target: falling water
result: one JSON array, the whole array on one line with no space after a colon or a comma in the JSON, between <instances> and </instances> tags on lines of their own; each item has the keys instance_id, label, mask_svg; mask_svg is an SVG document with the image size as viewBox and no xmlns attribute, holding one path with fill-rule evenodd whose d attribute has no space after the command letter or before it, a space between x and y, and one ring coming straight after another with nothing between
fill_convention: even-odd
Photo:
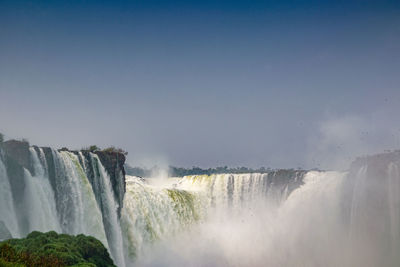
<instances>
[{"instance_id":1,"label":"falling water","mask_svg":"<svg viewBox=\"0 0 400 267\"><path fill-rule=\"evenodd\" d=\"M28 232L24 234L34 231L47 231L51 230L60 232L61 228L58 221L54 195L45 166L40 160L34 148L30 148L30 152L34 169L34 176L28 170L24 169L25 184L26 184L24 193L26 204L25 204L29 225ZM41 156L44 155L41 148L39 152Z\"/></svg>"},{"instance_id":2,"label":"falling water","mask_svg":"<svg viewBox=\"0 0 400 267\"><path fill-rule=\"evenodd\" d=\"M90 157L93 168L94 173L98 173L95 176L97 181L96 182L101 189L100 198L102 209L103 218L103 222L106 221L109 231L106 233L108 237L111 252L115 259L117 266L125 266L124 259L124 252L123 245L122 236L119 219L117 213L118 205L114 198L110 178L106 171L102 165L97 155L92 155L91 153Z\"/></svg>"},{"instance_id":3,"label":"falling water","mask_svg":"<svg viewBox=\"0 0 400 267\"><path fill-rule=\"evenodd\" d=\"M391 162L377 168L373 166L363 165L354 167L351 172L308 172L304 175L293 174L291 182L299 179L301 183L295 188L288 183L278 184L269 180L276 174L231 174L192 176L185 177L173 188L154 188L137 179L129 184L124 206L124 221L131 222L124 232L128 237L127 244L133 247L134 255L139 266L248 266L329 266L398 266L399 262L400 196L400 179L397 162ZM178 204L189 207L194 203L194 214L187 213L191 223L189 228L179 224L181 220L171 208ZM191 196L192 202L183 198L170 200L166 194L167 190L181 191ZM350 211L349 222L343 216L343 205L348 206ZM343 198L343 193L346 189L352 191L350 201Z\"/></svg>"},{"instance_id":4,"label":"falling water","mask_svg":"<svg viewBox=\"0 0 400 267\"><path fill-rule=\"evenodd\" d=\"M59 211L61 224L64 232L74 234L82 233L96 237L108 247L108 243L106 238L105 231L102 221L102 215L96 200L90 183L83 169L79 163L78 157L74 154L70 152L64 151L61 152L53 151L53 155L58 176L56 180L56 189L58 193L59 202Z\"/></svg>"},{"instance_id":5,"label":"falling water","mask_svg":"<svg viewBox=\"0 0 400 267\"><path fill-rule=\"evenodd\" d=\"M74 234L84 234L93 236L100 240L110 251L116 263L120 266L124 266L122 240L117 212L118 206L114 199L109 177L96 155L88 155L96 161L96 166L88 165L78 157L83 155L65 151L50 150L46 156L42 148L32 147L28 149L32 168L20 167L23 175L22 185L13 191L10 184L11 180L17 177L8 177L7 167L4 163L2 153L0 159L0 221L4 222L7 229L15 237L25 236L30 232L35 230L44 231L52 230L63 233ZM96 172L95 178L99 183L101 194L98 202L88 175L91 170ZM15 162L10 165L14 174L18 172L18 166ZM14 209L15 198L20 209ZM104 226L103 221L110 222ZM22 225L22 231L18 228Z\"/></svg>"},{"instance_id":6,"label":"falling water","mask_svg":"<svg viewBox=\"0 0 400 267\"><path fill-rule=\"evenodd\" d=\"M388 201L390 221L390 228L391 250L392 248L391 255L397 255L398 253L397 249L400 248L400 178L399 167L393 163L389 163L388 174L389 178L388 187ZM400 263L400 257L399 260Z\"/></svg>"},{"instance_id":7,"label":"falling water","mask_svg":"<svg viewBox=\"0 0 400 267\"><path fill-rule=\"evenodd\" d=\"M132 262L141 254L143 249L146 249L146 245L150 245L155 241L166 238L173 235L181 230L186 226L198 220L201 207L195 195L185 191L171 188L161 188L150 186L142 182L139 178L127 176L127 190L124 201L124 207L122 211L122 227L124 235L124 240L127 251L127 261Z\"/></svg>"},{"instance_id":8,"label":"falling water","mask_svg":"<svg viewBox=\"0 0 400 267\"><path fill-rule=\"evenodd\" d=\"M1 153L0 154L0 220L2 220L8 228L11 233L11 235L15 237L19 237L20 235L16 213L14 207L12 195L9 181L5 165L4 165Z\"/></svg>"},{"instance_id":9,"label":"falling water","mask_svg":"<svg viewBox=\"0 0 400 267\"><path fill-rule=\"evenodd\" d=\"M284 266L368 266L400 266L400 153L384 154L357 160L347 172L302 171L288 170L271 171L267 173L197 175L165 180L161 182L126 176L126 194L119 196L114 190L124 192L123 183L112 184L110 176L97 155L90 153L48 150L36 147L28 149L32 166L18 167L0 147L0 220L14 237L25 236L32 230L48 231L53 230L64 233L92 235L100 240L109 250L117 266ZM14 175L22 174L22 180ZM16 186L17 181L21 181L22 185Z\"/></svg>"}]
</instances>

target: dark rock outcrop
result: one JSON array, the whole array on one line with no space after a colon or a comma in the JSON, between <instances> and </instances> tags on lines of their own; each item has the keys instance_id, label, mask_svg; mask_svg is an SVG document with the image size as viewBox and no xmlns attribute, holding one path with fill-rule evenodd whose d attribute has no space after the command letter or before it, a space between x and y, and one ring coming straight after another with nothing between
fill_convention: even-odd
<instances>
[{"instance_id":1,"label":"dark rock outcrop","mask_svg":"<svg viewBox=\"0 0 400 267\"><path fill-rule=\"evenodd\" d=\"M119 210L118 208L119 214L122 207L124 195L126 190L125 176L125 172L124 165L126 159L124 154L118 152L114 152L96 151L95 153L97 154L102 164L110 176L111 182L113 189L115 197L118 201L119 205Z\"/></svg>"},{"instance_id":2,"label":"dark rock outcrop","mask_svg":"<svg viewBox=\"0 0 400 267\"><path fill-rule=\"evenodd\" d=\"M124 164L126 159L124 154L119 152L111 151L96 151L92 153L97 155L101 163L104 167L110 178L114 196L119 206L118 209L118 213L120 216L120 212L123 205L123 200L126 188L125 177L125 173ZM93 174L93 170L95 170L98 168L93 168L90 158L90 151L86 150L81 151L84 156L86 160L86 165L90 166L87 171L88 173L88 177L92 185L95 192L100 190L96 188L96 182L92 179L99 174ZM78 154L78 151L74 151L72 152ZM99 193L95 195L100 195Z\"/></svg>"},{"instance_id":3,"label":"dark rock outcrop","mask_svg":"<svg viewBox=\"0 0 400 267\"><path fill-rule=\"evenodd\" d=\"M301 186L304 182L303 181L304 175L308 172L304 170L284 169L281 169L277 170L268 172L268 180L267 178L268 185L266 185L266 188L270 188L272 187L279 188L283 191L286 187L287 189L287 193L289 194L294 190Z\"/></svg>"},{"instance_id":4,"label":"dark rock outcrop","mask_svg":"<svg viewBox=\"0 0 400 267\"><path fill-rule=\"evenodd\" d=\"M0 144L0 150L2 154L2 158L6 166L8 177L10 177L10 183L16 209L22 211L25 186L24 169L28 170L33 175L35 175L30 151L30 144L26 141L10 140ZM124 164L126 159L124 154L116 151L96 151L92 153L97 155L101 163L104 167L110 178L114 196L119 205L118 210L119 215L123 204L123 200L125 192L125 173ZM56 182L55 182L57 170L56 169L54 155L54 150L48 147L42 147L44 153L47 166L47 170L50 182L55 192L57 198ZM78 151L71 151L65 148L64 148L59 151L69 151L78 155L80 151L86 157L86 164L90 165L90 151L86 150ZM93 179L93 168L88 168L88 177L94 186ZM39 147L33 146L38 154ZM20 223L26 220L23 218L19 218ZM26 228L25 225L20 225L22 229Z\"/></svg>"},{"instance_id":5,"label":"dark rock outcrop","mask_svg":"<svg viewBox=\"0 0 400 267\"><path fill-rule=\"evenodd\" d=\"M7 141L2 143L1 146L4 151L9 159L14 161L19 165L27 169L32 173L34 172L32 162L30 156L29 147L29 143L26 141L13 140L9 140Z\"/></svg>"},{"instance_id":6,"label":"dark rock outcrop","mask_svg":"<svg viewBox=\"0 0 400 267\"><path fill-rule=\"evenodd\" d=\"M50 182L52 187L55 192L55 194L57 194L56 185L56 171L55 164L54 160L53 153L52 149L49 147L42 147L42 149L44 153L47 165L47 170Z\"/></svg>"}]
</instances>

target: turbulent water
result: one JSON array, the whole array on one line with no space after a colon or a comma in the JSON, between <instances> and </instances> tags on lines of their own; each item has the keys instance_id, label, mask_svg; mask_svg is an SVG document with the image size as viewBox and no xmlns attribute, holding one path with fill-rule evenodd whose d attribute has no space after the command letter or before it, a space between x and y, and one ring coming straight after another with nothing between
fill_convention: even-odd
<instances>
[{"instance_id":1,"label":"turbulent water","mask_svg":"<svg viewBox=\"0 0 400 267\"><path fill-rule=\"evenodd\" d=\"M0 149L0 219L14 237L23 237L33 230L46 231L52 230L72 234L84 233L98 238L109 250L117 266L340 266L400 266L400 261L400 155L373 157L355 162L348 172L297 171L291 170L272 171L264 174L225 174L193 176L160 180L146 180L136 177L126 176L126 190L121 208L119 198L113 188L110 177L97 155L51 150L47 154L40 148L30 148L31 169L23 168L23 188L13 189L16 185L9 173L12 163L7 161Z\"/></svg>"}]
</instances>

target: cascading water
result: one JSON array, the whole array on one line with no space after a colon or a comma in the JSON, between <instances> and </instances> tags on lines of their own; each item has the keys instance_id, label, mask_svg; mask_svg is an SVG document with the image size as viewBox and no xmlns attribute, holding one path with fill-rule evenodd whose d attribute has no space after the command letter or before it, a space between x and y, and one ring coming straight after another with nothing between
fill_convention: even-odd
<instances>
[{"instance_id":1,"label":"cascading water","mask_svg":"<svg viewBox=\"0 0 400 267\"><path fill-rule=\"evenodd\" d=\"M185 177L178 182L175 187L163 188L154 188L137 179L129 183L123 211L127 239L126 244L130 245L138 266L325 266L399 266L400 260L399 256L400 188L399 161L386 161L378 166L367 164L356 165L348 172L292 172L292 178L283 183L277 183L282 174L273 173L263 174L230 174L193 176ZM186 228L172 208L178 204L182 206L194 206L194 214L186 213L192 224ZM168 199L167 195L168 189L189 194L193 200L188 202L184 199ZM348 207L349 215L344 215L344 206ZM350 198L345 197L346 191L350 192Z\"/></svg>"},{"instance_id":2,"label":"cascading water","mask_svg":"<svg viewBox=\"0 0 400 267\"><path fill-rule=\"evenodd\" d=\"M126 248L126 261L131 263L142 253L146 246L157 240L164 239L180 231L187 225L198 220L201 207L195 195L186 191L169 188L161 188L150 186L142 182L139 178L127 176L127 191L125 196L124 205L122 212L122 227L124 235L124 243Z\"/></svg>"},{"instance_id":3,"label":"cascading water","mask_svg":"<svg viewBox=\"0 0 400 267\"><path fill-rule=\"evenodd\" d=\"M122 195L117 192L125 192L125 186L123 182L113 180L98 155L88 152L59 151L34 147L27 149L29 162L22 155L11 156L0 146L0 222L13 237L22 237L34 230L47 231L51 230L71 234L83 233L98 238L109 250L115 263L119 266L303 266L400 266L400 152L372 156L356 161L347 172L335 172L282 170L265 173L200 175L173 179L166 185L151 183L136 177L126 177L126 194ZM117 172L118 179L123 179L122 174Z\"/></svg>"},{"instance_id":4,"label":"cascading water","mask_svg":"<svg viewBox=\"0 0 400 267\"><path fill-rule=\"evenodd\" d=\"M3 162L3 158L0 152L0 218L3 222L10 232L13 237L19 237L20 235L16 213L14 207L11 189L8 177L6 168Z\"/></svg>"},{"instance_id":5,"label":"cascading water","mask_svg":"<svg viewBox=\"0 0 400 267\"><path fill-rule=\"evenodd\" d=\"M305 171L293 171L281 173L279 178L275 172L264 174L228 174L189 176L180 179L174 186L160 187L149 185L138 178L128 177L127 182L127 188L122 215L122 226L128 254L127 263L139 258L139 266L146 263L140 261L144 257L148 254L154 254L153 250L157 243L171 241L176 236L189 231L198 224L203 225L208 223L210 219L218 218L219 223L227 218L233 218L253 208L255 203L264 203L266 207L274 203L280 203L294 187L294 184L301 184ZM287 178L287 182L278 181Z\"/></svg>"},{"instance_id":6,"label":"cascading water","mask_svg":"<svg viewBox=\"0 0 400 267\"><path fill-rule=\"evenodd\" d=\"M274 172L262 174L258 173L246 174L222 174L194 176L188 176L183 178L177 185L178 188L190 191L202 191L206 192L209 206L217 206L221 209L226 209L233 208L240 209L253 202L267 198L269 202L274 202L278 203L287 197L289 191L301 184L304 171L294 171L287 182L278 180L282 180L286 177L280 176L277 181L281 183L276 183L276 178L277 172Z\"/></svg>"},{"instance_id":7,"label":"cascading water","mask_svg":"<svg viewBox=\"0 0 400 267\"><path fill-rule=\"evenodd\" d=\"M47 173L46 166L40 160L34 148L30 148L30 152L34 170L34 176L28 170L24 169L25 184L26 184L24 193L25 199L25 204L29 225L28 232L24 234L34 231L47 231L51 230L60 232L61 228L58 221L54 195ZM39 148L39 155L44 158L43 150Z\"/></svg>"},{"instance_id":8,"label":"cascading water","mask_svg":"<svg viewBox=\"0 0 400 267\"><path fill-rule=\"evenodd\" d=\"M103 221L107 226L108 231L106 232L109 242L110 250L115 259L117 266L125 266L124 259L124 252L123 245L122 236L119 219L117 214L118 206L113 196L111 183L109 177L101 163L97 155L90 154L91 164L93 168L93 172L96 173L95 178L96 176L95 183L100 193L98 193L102 209Z\"/></svg>"},{"instance_id":9,"label":"cascading water","mask_svg":"<svg viewBox=\"0 0 400 267\"><path fill-rule=\"evenodd\" d=\"M89 153L88 159L82 160L82 153L74 153L67 151L58 151L49 149L47 155L42 148L30 147L28 151L30 164L21 165L19 161L22 157L20 151L5 161L6 156L0 148L0 219L13 237L22 237L35 230L46 232L53 230L57 232L72 234L84 234L93 236L100 240L109 250L117 266L125 266L124 262L122 241L117 210L118 206L113 193L110 178L96 155ZM11 183L17 176L22 172L21 185L13 189ZM92 174L92 181L89 180L89 173ZM98 191L93 189L97 186ZM7 174L12 172L12 176ZM18 205L18 210L14 207Z\"/></svg>"},{"instance_id":10,"label":"cascading water","mask_svg":"<svg viewBox=\"0 0 400 267\"><path fill-rule=\"evenodd\" d=\"M108 248L108 243L106 238L105 231L102 221L102 215L96 200L90 183L83 168L79 163L78 157L74 153L63 151L61 152L53 151L53 158L54 158L57 177L56 178L56 187L58 213L63 232L74 234L81 233L94 236L101 241Z\"/></svg>"}]
</instances>

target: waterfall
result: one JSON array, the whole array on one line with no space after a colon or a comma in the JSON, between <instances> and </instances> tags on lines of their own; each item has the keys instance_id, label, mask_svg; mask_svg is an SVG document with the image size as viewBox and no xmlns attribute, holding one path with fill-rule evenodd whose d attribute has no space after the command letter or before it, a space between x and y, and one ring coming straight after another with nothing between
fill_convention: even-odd
<instances>
[{"instance_id":1,"label":"waterfall","mask_svg":"<svg viewBox=\"0 0 400 267\"><path fill-rule=\"evenodd\" d=\"M190 176L182 178L175 186L155 188L138 179L129 179L123 211L123 230L126 236L125 242L139 266L266 266L354 266L398 266L400 259L398 252L400 248L400 161L386 160L378 164L369 162L376 159L355 165L347 172L333 172L313 171L300 173L292 172L291 178L282 183L277 183L283 177L282 173L274 172L263 174L225 174ZM187 194L191 198L172 198L167 194L172 191ZM182 220L178 213L183 207L194 212L185 215L189 220ZM350 215L345 215L346 209Z\"/></svg>"},{"instance_id":2,"label":"waterfall","mask_svg":"<svg viewBox=\"0 0 400 267\"><path fill-rule=\"evenodd\" d=\"M127 190L124 201L124 206L122 212L122 227L124 234L124 243L127 250L126 256L128 261L132 262L142 253L146 246L157 240L159 240L175 234L191 223L199 219L199 210L201 207L197 201L194 194L181 190L170 188L160 188L148 185L142 182L139 178L127 176Z\"/></svg>"},{"instance_id":3,"label":"waterfall","mask_svg":"<svg viewBox=\"0 0 400 267\"><path fill-rule=\"evenodd\" d=\"M230 208L241 209L255 201L268 198L268 201L278 203L287 197L290 186L292 191L292 184L301 184L304 171L294 172L290 174L291 176L288 182L284 182L276 183L277 176L277 172L264 173L238 174L222 174L191 176L184 177L178 184L178 188L191 191L206 191L210 206L217 206L222 209L228 209ZM279 176L278 180L282 180L286 177Z\"/></svg>"},{"instance_id":4,"label":"waterfall","mask_svg":"<svg viewBox=\"0 0 400 267\"><path fill-rule=\"evenodd\" d=\"M107 226L108 231L106 231L107 236L109 241L110 250L115 259L117 266L125 266L124 259L124 252L121 229L119 220L117 212L118 208L118 205L114 197L110 180L110 178L106 171L102 165L97 155L90 154L90 159L92 164L93 170L97 175L95 175L96 179L96 186L100 192L98 194L101 204L103 217L103 221Z\"/></svg>"},{"instance_id":5,"label":"waterfall","mask_svg":"<svg viewBox=\"0 0 400 267\"><path fill-rule=\"evenodd\" d=\"M96 237L108 248L113 259L118 266L125 266L122 236L117 210L119 205L115 199L109 175L100 161L96 154L89 153L85 156L81 153L75 153L67 151L58 151L49 149L45 152L41 147L29 147L27 153L29 153L29 164L19 161L21 154L6 155L0 146L0 220L13 237L23 237L32 231L53 231L75 235L80 234L90 235ZM20 172L22 176L22 184L18 184L18 188L12 188L12 182ZM18 203L18 209L13 208ZM13 175L8 175L9 170Z\"/></svg>"},{"instance_id":6,"label":"waterfall","mask_svg":"<svg viewBox=\"0 0 400 267\"><path fill-rule=\"evenodd\" d=\"M353 254L358 255L356 263L366 266L397 266L400 262L400 256L398 252L400 249L400 175L399 171L400 163L398 155L394 154L385 154L373 156L358 162L351 168L348 178L354 180L353 184L349 186L353 197L342 200L346 205L351 206L345 221L348 225L348 243L354 247Z\"/></svg>"},{"instance_id":7,"label":"waterfall","mask_svg":"<svg viewBox=\"0 0 400 267\"><path fill-rule=\"evenodd\" d=\"M81 152L59 151L46 148L26 147L27 157L11 153L0 145L0 227L7 236L9 231L13 237L23 237L33 230L46 231L53 230L62 233L91 235L100 240L108 249L116 265L121 266L261 266L365 266L398 266L400 262L400 159L400 152L372 156L356 160L346 172L279 170L260 173L196 175L159 181L128 176L123 177L120 166L111 172L106 156L85 151Z\"/></svg>"},{"instance_id":8,"label":"waterfall","mask_svg":"<svg viewBox=\"0 0 400 267\"><path fill-rule=\"evenodd\" d=\"M29 225L28 232L23 234L24 235L36 230L39 231L47 231L51 230L60 232L61 228L58 221L54 194L50 184L49 178L47 174L46 166L40 160L34 148L30 148L30 152L33 164L34 172L33 176L28 170L24 169L25 186L25 190L24 194L25 198L25 204ZM42 149L39 149L39 154L43 160L44 156Z\"/></svg>"},{"instance_id":9,"label":"waterfall","mask_svg":"<svg viewBox=\"0 0 400 267\"><path fill-rule=\"evenodd\" d=\"M139 178L127 176L127 186L122 213L122 227L124 235L124 243L127 250L127 262L132 262L136 259L152 253L153 246L164 240L169 240L175 236L189 230L197 223L203 224L217 215L219 220L238 215L252 208L256 202L262 202L267 206L273 203L279 203L288 196L289 186L292 190L291 182L301 184L305 172L292 171L278 178L277 172L262 174L257 173L251 174L226 174L187 176L179 180L173 186L157 186L149 185ZM275 182L286 177L289 183Z\"/></svg>"},{"instance_id":10,"label":"waterfall","mask_svg":"<svg viewBox=\"0 0 400 267\"><path fill-rule=\"evenodd\" d=\"M3 162L3 158L0 152L0 220L4 222L5 225L8 229L13 237L20 237L20 231L18 225L17 216L14 207L12 194L6 168Z\"/></svg>"},{"instance_id":11,"label":"waterfall","mask_svg":"<svg viewBox=\"0 0 400 267\"><path fill-rule=\"evenodd\" d=\"M63 232L74 234L82 233L87 235L91 235L102 241L105 246L108 247L108 243L106 238L104 226L102 222L102 214L96 201L95 196L90 183L82 167L79 163L78 157L74 154L70 152L64 151L61 152L53 151L53 156L55 161L56 175L56 189L58 197L58 211Z\"/></svg>"}]
</instances>

